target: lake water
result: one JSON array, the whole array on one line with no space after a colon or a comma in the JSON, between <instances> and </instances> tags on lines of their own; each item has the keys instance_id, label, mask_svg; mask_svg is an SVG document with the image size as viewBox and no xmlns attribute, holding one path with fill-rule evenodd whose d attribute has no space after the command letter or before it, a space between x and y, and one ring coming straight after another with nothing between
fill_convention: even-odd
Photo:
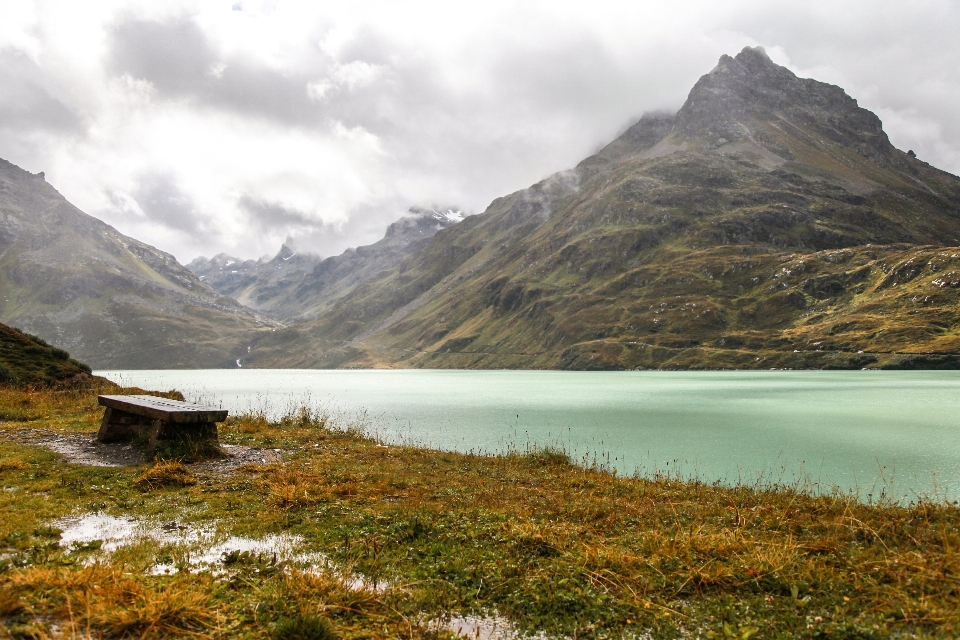
<instances>
[{"instance_id":1,"label":"lake water","mask_svg":"<svg viewBox=\"0 0 960 640\"><path fill-rule=\"evenodd\" d=\"M388 370L180 370L172 371L97 371L116 382L154 389L180 389L189 399L220 404L234 412L264 408L275 415L302 401L321 406L347 419L364 419L383 439L449 450L493 453L533 446L562 446L581 462L603 464L623 474L667 473L727 483L765 481L786 482L805 481L811 489L827 492L834 488L856 492L865 500L876 499L881 492L910 500L918 495L953 500L960 496L960 372L800 371L708 372L572 372L544 371Z\"/></svg>"}]
</instances>

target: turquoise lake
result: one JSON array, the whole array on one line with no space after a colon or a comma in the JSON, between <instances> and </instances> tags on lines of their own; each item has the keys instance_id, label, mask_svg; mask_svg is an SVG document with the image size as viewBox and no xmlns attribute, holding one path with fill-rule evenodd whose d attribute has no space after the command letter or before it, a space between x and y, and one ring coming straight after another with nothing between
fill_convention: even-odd
<instances>
[{"instance_id":1,"label":"turquoise lake","mask_svg":"<svg viewBox=\"0 0 960 640\"><path fill-rule=\"evenodd\" d=\"M809 490L827 492L835 488L856 492L864 500L876 499L881 494L911 501L920 496L955 501L960 493L960 372L802 371L712 372L590 372L434 370L177 370L169 371L96 371L117 382L153 389L179 389L191 400L218 404L235 412L260 409L276 415L301 402L324 408L342 421L361 421L384 440L448 450L494 453L537 446L561 446L580 462L602 464L623 474L668 473L715 483L805 482Z\"/></svg>"}]
</instances>

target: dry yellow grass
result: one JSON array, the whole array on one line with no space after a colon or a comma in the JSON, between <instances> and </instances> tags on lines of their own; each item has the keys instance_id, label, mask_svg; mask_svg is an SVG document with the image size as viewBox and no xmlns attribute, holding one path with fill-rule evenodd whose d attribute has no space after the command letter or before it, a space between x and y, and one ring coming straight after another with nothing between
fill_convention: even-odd
<instances>
[{"instance_id":1,"label":"dry yellow grass","mask_svg":"<svg viewBox=\"0 0 960 640\"><path fill-rule=\"evenodd\" d=\"M180 461L160 461L144 470L135 480L138 485L146 489L154 489L167 486L177 486L182 487L196 484L196 480L191 472Z\"/></svg>"},{"instance_id":2,"label":"dry yellow grass","mask_svg":"<svg viewBox=\"0 0 960 640\"><path fill-rule=\"evenodd\" d=\"M0 472L12 470L21 470L29 468L30 464L20 458L14 457L0 459Z\"/></svg>"},{"instance_id":3,"label":"dry yellow grass","mask_svg":"<svg viewBox=\"0 0 960 640\"><path fill-rule=\"evenodd\" d=\"M0 619L10 630L49 629L52 623L97 637L292 637L296 633L334 633L343 638L437 637L448 633L429 623L446 615L500 613L522 629L579 638L710 636L721 637L955 637L960 629L960 511L949 504L866 505L846 496L813 496L788 487L724 487L667 478L624 478L574 465L559 451L478 456L387 446L301 411L275 423L255 415L232 418L220 431L226 443L284 449L285 463L242 466L234 475L215 477L194 474L197 484L158 482L143 492L143 477L182 477L187 468L168 464L141 469L94 469L63 466L50 454L0 441L0 456L19 459L31 466L4 472L0 517ZM104 512L259 539L284 534L318 559L312 569L268 554L236 553L224 558L220 570L151 575L155 565L188 562L190 547L141 543L110 553L59 549L49 522L79 510Z\"/></svg>"}]
</instances>

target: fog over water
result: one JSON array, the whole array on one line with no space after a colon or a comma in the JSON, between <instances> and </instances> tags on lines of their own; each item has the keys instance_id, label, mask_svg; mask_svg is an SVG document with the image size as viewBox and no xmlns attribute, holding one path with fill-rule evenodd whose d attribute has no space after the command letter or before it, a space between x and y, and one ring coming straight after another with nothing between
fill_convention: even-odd
<instances>
[{"instance_id":1,"label":"fog over water","mask_svg":"<svg viewBox=\"0 0 960 640\"><path fill-rule=\"evenodd\" d=\"M175 254L181 262L224 251L245 259L275 252L287 237L301 250L328 255L376 240L409 206L443 203L479 213L493 200L576 164L648 110L679 108L693 84L725 54L734 54L747 45L763 45L773 59L799 74L839 85L880 116L894 144L943 169L960 174L960 4L948 0L817 2L494 2L477 3L397 2L324 3L268 0L95 1L91 2L0 0L0 157L47 177L69 200L123 232Z\"/></svg>"},{"instance_id":2,"label":"fog over water","mask_svg":"<svg viewBox=\"0 0 960 640\"><path fill-rule=\"evenodd\" d=\"M703 372L593 372L420 370L244 370L182 371L110 371L97 373L124 384L156 389L178 388L191 400L220 404L234 412L265 409L275 417L302 402L330 411L341 422L359 421L388 441L450 450L495 453L546 446L563 446L580 464L608 466L623 474L667 473L714 482L801 482L813 491L855 491L866 501L884 494L911 500L920 495L956 500L960 495L960 372L801 371Z\"/></svg>"}]
</instances>

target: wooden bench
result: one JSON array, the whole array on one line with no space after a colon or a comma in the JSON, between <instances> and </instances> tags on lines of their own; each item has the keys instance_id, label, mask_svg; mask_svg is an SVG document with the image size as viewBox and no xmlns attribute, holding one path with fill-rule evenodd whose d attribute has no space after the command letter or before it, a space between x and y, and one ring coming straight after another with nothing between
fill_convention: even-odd
<instances>
[{"instance_id":1,"label":"wooden bench","mask_svg":"<svg viewBox=\"0 0 960 640\"><path fill-rule=\"evenodd\" d=\"M148 440L148 451L155 452L158 440L189 440L197 442L211 441L218 442L217 423L225 420L228 414L227 410L148 395L100 395L97 402L106 408L97 439L103 443L130 441L136 439Z\"/></svg>"}]
</instances>

